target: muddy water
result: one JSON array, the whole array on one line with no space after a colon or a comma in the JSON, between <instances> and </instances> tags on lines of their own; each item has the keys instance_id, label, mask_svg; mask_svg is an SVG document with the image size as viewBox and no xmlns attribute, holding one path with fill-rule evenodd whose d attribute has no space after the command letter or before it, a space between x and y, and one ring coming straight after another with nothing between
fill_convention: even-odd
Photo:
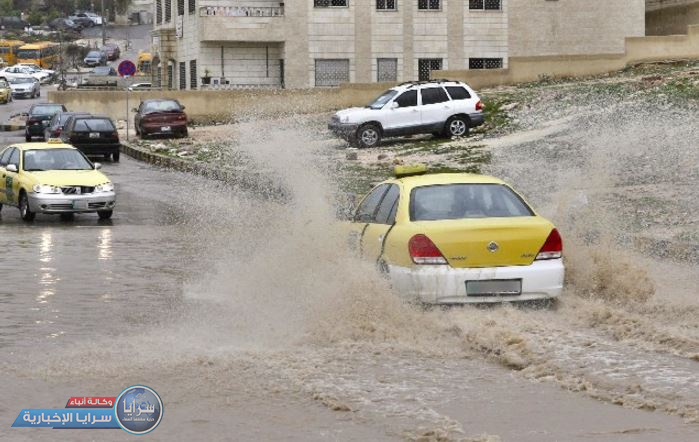
<instances>
[{"instance_id":1,"label":"muddy water","mask_svg":"<svg viewBox=\"0 0 699 442\"><path fill-rule=\"evenodd\" d=\"M333 187L324 158L328 143L296 128L263 135L255 124L241 126L237 147L284 190L284 197L238 189L189 175L159 171L127 159L106 169L120 191L120 209L111 223L101 224L86 215L69 224L43 217L30 227L23 225L14 210L5 208L0 226L0 243L14 258L3 260L0 343L3 393L0 415L9 424L22 407L61 407L69 395L111 395L132 384L144 382L162 395L166 411L162 424L148 439L331 440L697 440L699 400L699 304L694 296L699 274L690 254L644 253L660 240L691 252L691 233L696 227L696 173L691 141L698 125L691 115L659 127L638 123L640 109L628 108L582 118L567 118L542 135L514 137L494 148L490 172L508 179L561 228L566 242L570 278L564 299L553 312L509 308L418 311L400 303L371 267L346 252L344 236L334 221ZM9 440L57 439L53 430L5 429ZM63 431L59 437L90 440L94 434ZM641 196L654 198L661 207L634 203ZM650 209L659 210L663 217L648 217ZM123 438L116 430L100 437Z\"/></svg>"}]
</instances>

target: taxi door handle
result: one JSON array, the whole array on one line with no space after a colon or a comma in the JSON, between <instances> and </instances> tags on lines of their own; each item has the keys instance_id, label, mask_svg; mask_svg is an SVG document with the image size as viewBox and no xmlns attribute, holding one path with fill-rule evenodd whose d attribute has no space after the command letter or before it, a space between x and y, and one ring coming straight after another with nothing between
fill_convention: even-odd
<instances>
[{"instance_id":1,"label":"taxi door handle","mask_svg":"<svg viewBox=\"0 0 699 442\"><path fill-rule=\"evenodd\" d=\"M378 241L381 242L383 241L384 237L384 235L382 235L378 237Z\"/></svg>"}]
</instances>

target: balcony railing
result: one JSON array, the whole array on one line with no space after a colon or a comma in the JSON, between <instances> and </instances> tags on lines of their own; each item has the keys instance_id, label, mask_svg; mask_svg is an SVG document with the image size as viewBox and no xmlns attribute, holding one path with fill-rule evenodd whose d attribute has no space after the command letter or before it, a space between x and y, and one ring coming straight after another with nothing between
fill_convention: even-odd
<instances>
[{"instance_id":1,"label":"balcony railing","mask_svg":"<svg viewBox=\"0 0 699 442\"><path fill-rule=\"evenodd\" d=\"M284 6L274 7L240 6L228 6L224 7L210 6L200 8L200 17L220 16L227 17L271 17L284 16Z\"/></svg>"}]
</instances>

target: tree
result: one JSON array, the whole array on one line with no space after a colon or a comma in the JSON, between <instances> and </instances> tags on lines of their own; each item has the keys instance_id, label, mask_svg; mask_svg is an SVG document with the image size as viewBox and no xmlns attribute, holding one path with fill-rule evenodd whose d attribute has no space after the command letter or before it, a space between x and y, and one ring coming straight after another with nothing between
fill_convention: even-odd
<instances>
[{"instance_id":1,"label":"tree","mask_svg":"<svg viewBox=\"0 0 699 442\"><path fill-rule=\"evenodd\" d=\"M0 0L0 15L3 16L7 16L16 15L16 12L13 7L13 1L11 0Z\"/></svg>"}]
</instances>

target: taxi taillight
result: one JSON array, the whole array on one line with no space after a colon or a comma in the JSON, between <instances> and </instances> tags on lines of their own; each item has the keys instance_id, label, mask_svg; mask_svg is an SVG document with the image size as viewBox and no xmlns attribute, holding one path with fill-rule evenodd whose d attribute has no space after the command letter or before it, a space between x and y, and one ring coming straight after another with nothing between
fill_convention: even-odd
<instances>
[{"instance_id":1,"label":"taxi taillight","mask_svg":"<svg viewBox=\"0 0 699 442\"><path fill-rule=\"evenodd\" d=\"M415 264L424 265L442 265L448 263L440 251L432 241L425 234L419 234L414 236L409 240L408 247L411 258Z\"/></svg>"},{"instance_id":2,"label":"taxi taillight","mask_svg":"<svg viewBox=\"0 0 699 442\"><path fill-rule=\"evenodd\" d=\"M561 258L563 246L561 237L558 231L554 228L550 233L544 244L537 255L536 260L540 260L555 259Z\"/></svg>"}]
</instances>

